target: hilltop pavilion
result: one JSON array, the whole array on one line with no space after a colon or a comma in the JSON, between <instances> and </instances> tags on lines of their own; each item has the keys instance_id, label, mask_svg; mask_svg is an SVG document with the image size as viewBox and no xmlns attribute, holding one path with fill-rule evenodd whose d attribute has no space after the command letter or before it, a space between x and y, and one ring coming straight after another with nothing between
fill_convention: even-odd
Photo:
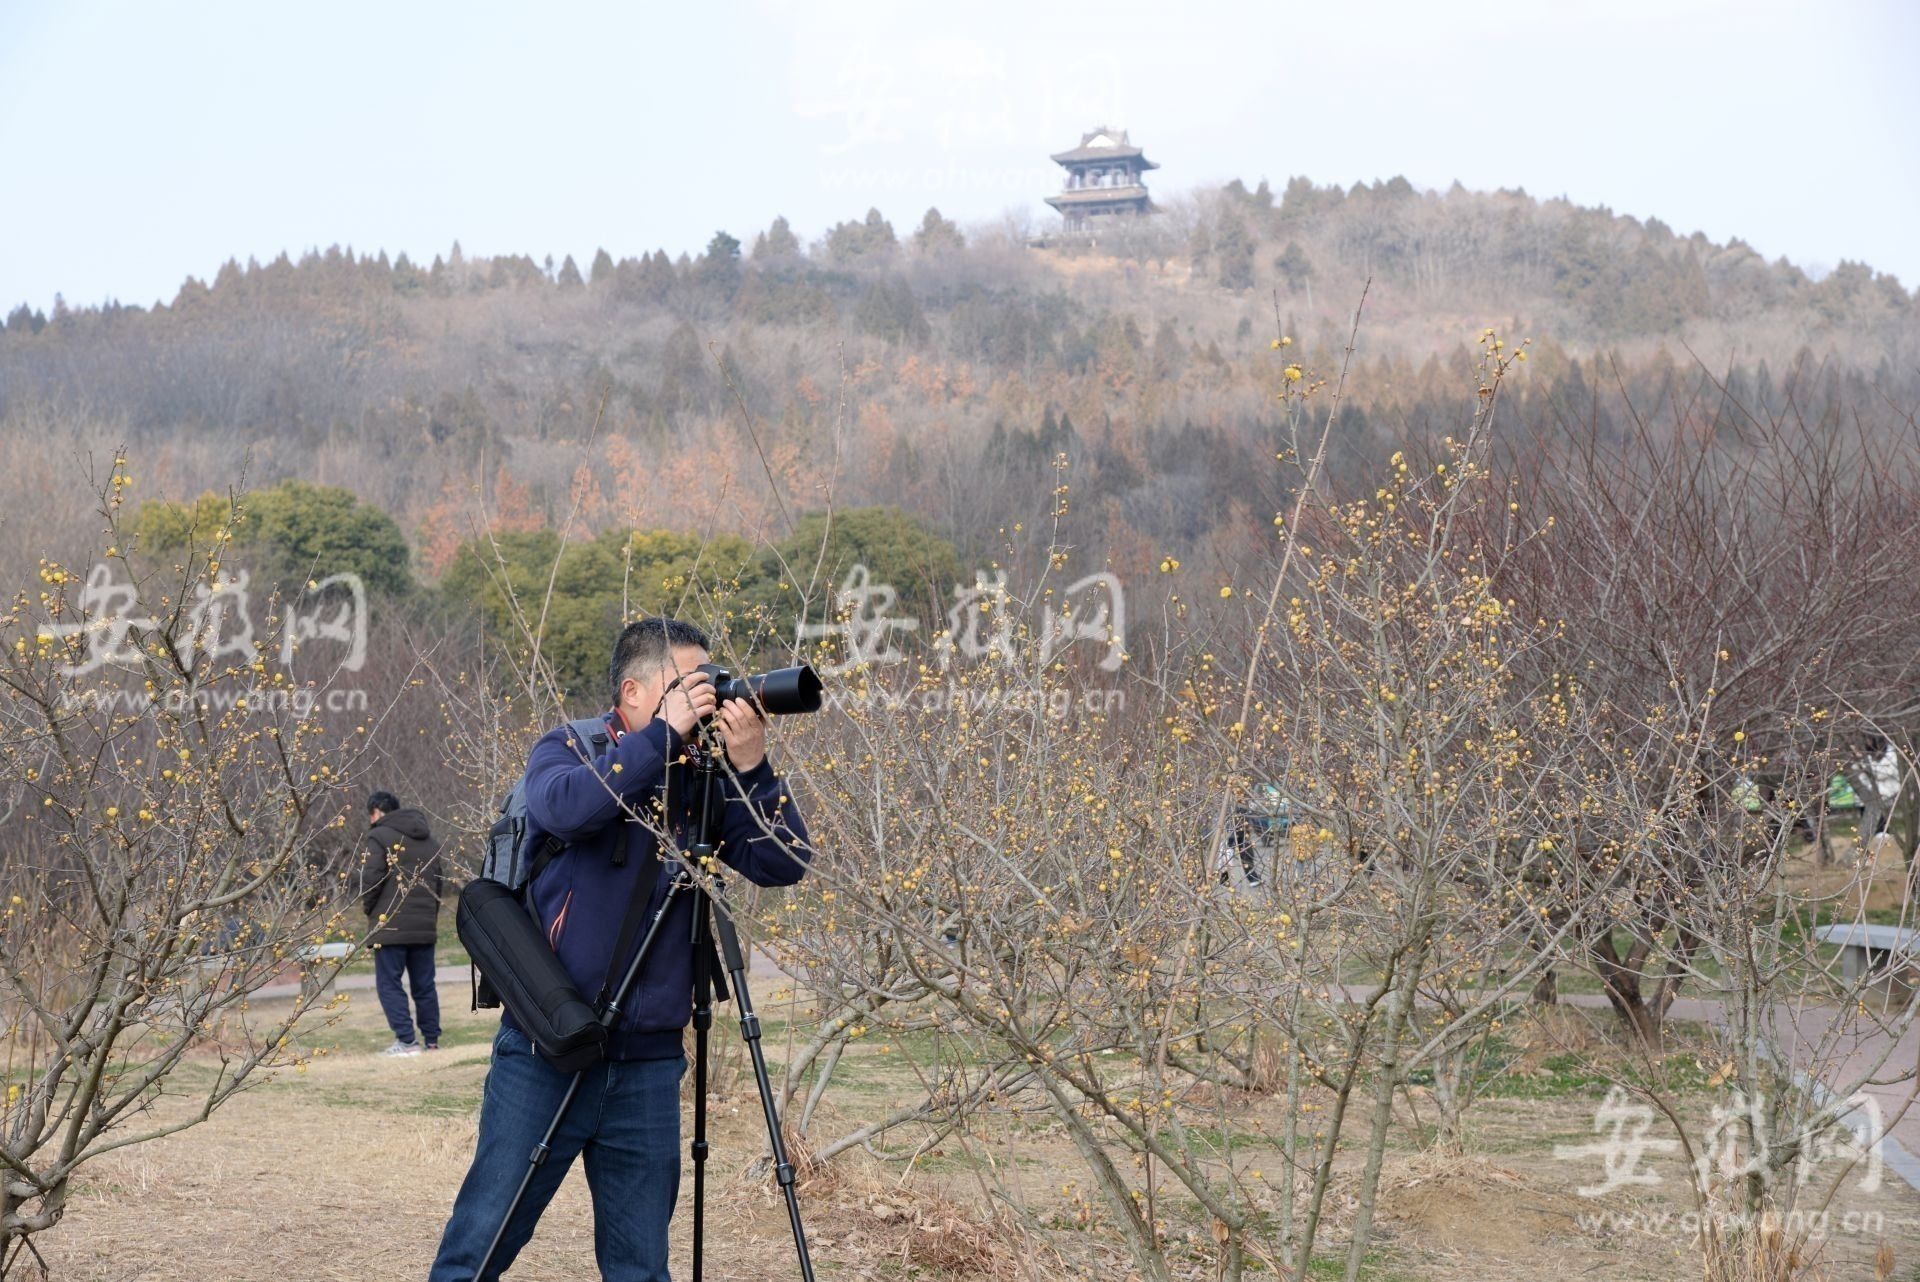
<instances>
[{"instance_id":1,"label":"hilltop pavilion","mask_svg":"<svg viewBox=\"0 0 1920 1282\"><path fill-rule=\"evenodd\" d=\"M1045 201L1061 213L1068 233L1083 233L1095 230L1094 220L1117 216L1139 215L1156 212L1144 183L1144 172L1160 166L1146 159L1142 149L1132 144L1126 131L1103 126L1083 135L1078 146L1050 157L1067 171L1063 190Z\"/></svg>"}]
</instances>

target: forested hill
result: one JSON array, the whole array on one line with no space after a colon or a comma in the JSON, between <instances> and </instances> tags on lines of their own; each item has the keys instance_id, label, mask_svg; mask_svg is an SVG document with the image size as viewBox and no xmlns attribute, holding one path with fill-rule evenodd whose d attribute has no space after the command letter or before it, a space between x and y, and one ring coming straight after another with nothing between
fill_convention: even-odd
<instances>
[{"instance_id":1,"label":"forested hill","mask_svg":"<svg viewBox=\"0 0 1920 1282\"><path fill-rule=\"evenodd\" d=\"M1486 325L1534 343L1510 404L1522 431L1618 430L1785 415L1893 431L1920 400L1920 302L1894 279L1849 262L1818 279L1746 247L1525 193L1418 192L1402 178L1344 191L1293 179L1280 194L1240 183L1167 202L1164 212L1081 245L1041 238L1020 221L963 230L933 211L898 228L875 210L805 243L787 224L715 237L699 257L467 258L457 245L428 264L340 247L222 269L210 284L190 279L167 305L13 310L0 333L0 447L9 509L44 495L81 448L133 443L147 496L175 497L293 475L350 488L399 519L424 574L436 575L477 522L521 529L573 519L584 532L630 524L763 535L822 505L891 502L920 513L967 551L990 546L1001 526L1046 515L1064 454L1074 541L1126 569L1147 567L1172 548L1197 556L1232 517L1270 505L1274 396L1290 365L1335 374L1363 288L1367 302L1337 439L1336 475L1353 475L1402 438L1456 428L1471 410L1473 337Z\"/></svg>"}]
</instances>

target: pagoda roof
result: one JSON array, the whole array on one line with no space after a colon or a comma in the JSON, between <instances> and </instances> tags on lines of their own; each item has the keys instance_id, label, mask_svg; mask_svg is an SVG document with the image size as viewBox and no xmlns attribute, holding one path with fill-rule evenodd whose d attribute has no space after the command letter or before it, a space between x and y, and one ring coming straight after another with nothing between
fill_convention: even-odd
<instances>
[{"instance_id":1,"label":"pagoda roof","mask_svg":"<svg viewBox=\"0 0 1920 1282\"><path fill-rule=\"evenodd\" d=\"M1104 160L1139 159L1141 169L1154 169L1160 166L1145 159L1143 149L1131 143L1126 130L1114 130L1103 126L1083 135L1078 146L1050 157L1054 162L1063 164Z\"/></svg>"}]
</instances>

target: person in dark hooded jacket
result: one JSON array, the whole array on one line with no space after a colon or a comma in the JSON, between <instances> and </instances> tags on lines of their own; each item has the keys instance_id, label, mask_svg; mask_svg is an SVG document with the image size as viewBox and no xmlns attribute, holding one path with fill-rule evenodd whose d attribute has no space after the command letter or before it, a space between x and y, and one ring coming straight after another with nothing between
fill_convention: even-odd
<instances>
[{"instance_id":1,"label":"person in dark hooded jacket","mask_svg":"<svg viewBox=\"0 0 1920 1282\"><path fill-rule=\"evenodd\" d=\"M435 950L444 877L439 841L432 836L425 814L416 809L404 808L391 792L375 791L368 801L370 827L363 844L360 886L362 903L368 917L378 996L395 1040L382 1054L400 1057L422 1053L415 1035L415 1014L426 1050L437 1050L442 1029L435 980ZM413 1009L407 1004L410 987Z\"/></svg>"}]
</instances>

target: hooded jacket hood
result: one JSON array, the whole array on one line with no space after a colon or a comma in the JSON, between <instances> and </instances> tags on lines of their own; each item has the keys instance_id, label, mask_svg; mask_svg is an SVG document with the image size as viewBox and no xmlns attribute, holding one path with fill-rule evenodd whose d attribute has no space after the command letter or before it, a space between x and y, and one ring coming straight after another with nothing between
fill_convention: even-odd
<instances>
[{"instance_id":1,"label":"hooded jacket hood","mask_svg":"<svg viewBox=\"0 0 1920 1282\"><path fill-rule=\"evenodd\" d=\"M413 808L402 808L384 816L373 828L390 828L403 838L414 841L424 841L431 835L427 819L423 812Z\"/></svg>"}]
</instances>

